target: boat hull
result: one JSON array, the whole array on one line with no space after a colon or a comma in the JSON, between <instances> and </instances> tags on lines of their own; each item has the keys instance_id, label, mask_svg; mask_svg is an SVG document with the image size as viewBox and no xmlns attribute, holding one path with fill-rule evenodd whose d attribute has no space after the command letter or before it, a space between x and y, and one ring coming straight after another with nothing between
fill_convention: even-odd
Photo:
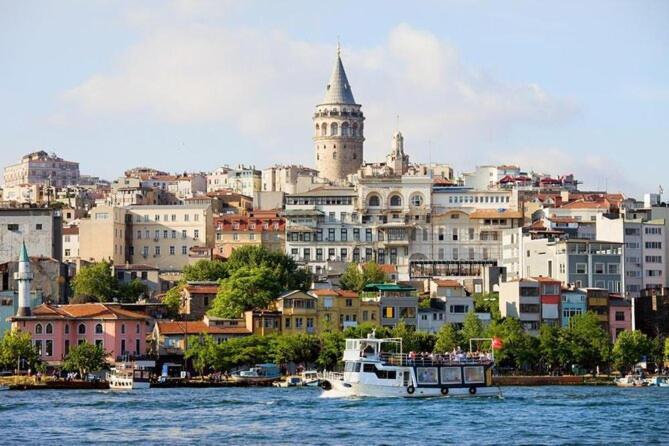
<instances>
[{"instance_id":1,"label":"boat hull","mask_svg":"<svg viewBox=\"0 0 669 446\"><path fill-rule=\"evenodd\" d=\"M135 390L146 389L150 388L150 383L142 381L143 382L135 381L128 379L111 379L109 383L109 388L112 390L117 390L124 391Z\"/></svg>"},{"instance_id":2,"label":"boat hull","mask_svg":"<svg viewBox=\"0 0 669 446\"><path fill-rule=\"evenodd\" d=\"M370 384L350 383L345 383L344 381L334 380L329 382L332 388L323 391L323 397L406 397L410 398L431 397L502 397L501 390L497 386L485 387L476 387L476 393L471 393L469 388L463 387L453 388L449 388L447 394L442 393L442 388L424 387L418 387L413 389L413 393L409 393L409 389L404 386L386 386Z\"/></svg>"}]
</instances>

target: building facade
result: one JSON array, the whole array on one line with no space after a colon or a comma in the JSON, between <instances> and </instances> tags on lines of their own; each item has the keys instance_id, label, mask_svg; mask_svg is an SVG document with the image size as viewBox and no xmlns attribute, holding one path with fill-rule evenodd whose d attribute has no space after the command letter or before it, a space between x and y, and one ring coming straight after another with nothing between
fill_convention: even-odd
<instances>
[{"instance_id":1,"label":"building facade","mask_svg":"<svg viewBox=\"0 0 669 446\"><path fill-rule=\"evenodd\" d=\"M38 151L23 156L20 163L5 167L4 172L4 185L7 187L17 186L23 184L37 184L49 186L65 186L78 184L79 178L79 163L65 160L53 154L49 154L44 151Z\"/></svg>"}]
</instances>

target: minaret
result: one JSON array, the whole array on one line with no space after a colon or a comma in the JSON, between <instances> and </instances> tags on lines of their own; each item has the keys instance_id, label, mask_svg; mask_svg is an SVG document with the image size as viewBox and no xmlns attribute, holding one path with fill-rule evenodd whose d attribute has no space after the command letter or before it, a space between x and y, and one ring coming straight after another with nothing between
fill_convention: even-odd
<instances>
[{"instance_id":1,"label":"minaret","mask_svg":"<svg viewBox=\"0 0 669 446\"><path fill-rule=\"evenodd\" d=\"M30 316L31 312L30 302L31 284L34 276L31 270L30 261L25 244L25 242L23 242L19 259L19 263L18 272L14 273L14 277L18 282L18 307L17 316Z\"/></svg>"},{"instance_id":2,"label":"minaret","mask_svg":"<svg viewBox=\"0 0 669 446\"><path fill-rule=\"evenodd\" d=\"M335 64L322 103L317 106L313 119L315 131L314 138L316 158L316 167L322 177L333 181L345 179L347 175L357 172L363 162L363 125L364 117L361 111L361 105L356 103L341 60L341 51L338 44Z\"/></svg>"}]
</instances>

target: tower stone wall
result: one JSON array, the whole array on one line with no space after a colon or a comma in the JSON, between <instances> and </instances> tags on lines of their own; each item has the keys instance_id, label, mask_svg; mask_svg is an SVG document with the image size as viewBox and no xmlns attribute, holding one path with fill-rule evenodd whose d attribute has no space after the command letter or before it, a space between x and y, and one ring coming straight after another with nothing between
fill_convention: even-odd
<instances>
[{"instance_id":1,"label":"tower stone wall","mask_svg":"<svg viewBox=\"0 0 669 446\"><path fill-rule=\"evenodd\" d=\"M316 111L313 117L316 166L321 177L334 181L345 179L347 175L357 172L363 162L364 118L361 108L355 101L338 50L334 68L326 90L324 101L316 107Z\"/></svg>"}]
</instances>

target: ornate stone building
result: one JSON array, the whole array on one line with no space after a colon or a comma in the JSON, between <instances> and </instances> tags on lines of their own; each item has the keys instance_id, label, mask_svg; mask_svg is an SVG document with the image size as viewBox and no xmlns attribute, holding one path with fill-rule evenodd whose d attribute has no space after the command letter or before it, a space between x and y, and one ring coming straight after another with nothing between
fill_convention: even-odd
<instances>
[{"instance_id":1,"label":"ornate stone building","mask_svg":"<svg viewBox=\"0 0 669 446\"><path fill-rule=\"evenodd\" d=\"M350 174L357 172L363 162L363 125L364 117L361 111L361 105L356 103L340 57L340 52L338 47L336 62L322 103L317 106L313 119L315 132L314 137L316 157L316 165L321 177L334 181L343 180Z\"/></svg>"}]
</instances>

